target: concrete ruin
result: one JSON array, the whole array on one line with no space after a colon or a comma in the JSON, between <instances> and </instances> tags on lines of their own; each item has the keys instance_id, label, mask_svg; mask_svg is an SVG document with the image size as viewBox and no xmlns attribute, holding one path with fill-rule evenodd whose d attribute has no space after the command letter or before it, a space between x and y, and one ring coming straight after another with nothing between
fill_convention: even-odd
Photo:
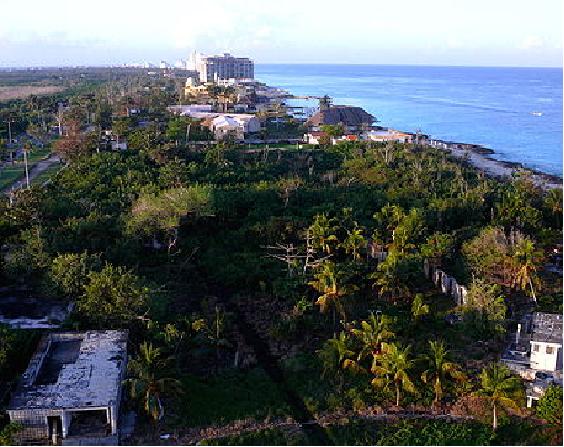
<instances>
[{"instance_id":1,"label":"concrete ruin","mask_svg":"<svg viewBox=\"0 0 564 447\"><path fill-rule=\"evenodd\" d=\"M74 303L51 299L41 296L35 296L30 289L23 287L2 287L0 290L0 324L4 324L16 329L54 329L59 328L61 324L73 310Z\"/></svg>"},{"instance_id":2,"label":"concrete ruin","mask_svg":"<svg viewBox=\"0 0 564 447\"><path fill-rule=\"evenodd\" d=\"M20 436L20 442L25 444L32 441L68 445L118 445L118 419L120 410L122 383L126 369L127 359L127 332L114 330L98 331L51 333L44 336L12 396L7 412L11 421L21 423L24 428Z\"/></svg>"}]
</instances>

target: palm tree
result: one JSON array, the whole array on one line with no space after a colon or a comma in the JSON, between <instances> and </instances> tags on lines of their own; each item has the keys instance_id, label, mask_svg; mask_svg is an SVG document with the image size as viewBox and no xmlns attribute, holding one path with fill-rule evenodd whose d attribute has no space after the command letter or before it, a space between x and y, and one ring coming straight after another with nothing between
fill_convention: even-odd
<instances>
[{"instance_id":1,"label":"palm tree","mask_svg":"<svg viewBox=\"0 0 564 447\"><path fill-rule=\"evenodd\" d=\"M416 322L422 317L430 313L430 307L426 304L424 304L423 295L417 292L411 306L411 311L414 321Z\"/></svg>"},{"instance_id":2,"label":"palm tree","mask_svg":"<svg viewBox=\"0 0 564 447\"><path fill-rule=\"evenodd\" d=\"M308 283L312 286L322 295L318 297L316 304L318 304L322 313L327 312L328 308L332 306L334 324L336 327L336 312L339 313L343 321L346 321L346 313L342 298L355 290L356 286L347 286L343 284L339 284L339 273L334 262L326 261L321 264L319 271L314 276L315 280Z\"/></svg>"},{"instance_id":3,"label":"palm tree","mask_svg":"<svg viewBox=\"0 0 564 447\"><path fill-rule=\"evenodd\" d=\"M389 328L389 320L384 316L377 316L371 313L367 321L361 321L361 328L353 328L351 331L354 336L361 342L362 347L357 357L357 363L368 357L373 358L381 354L382 347L382 343L392 339L395 335Z\"/></svg>"},{"instance_id":4,"label":"palm tree","mask_svg":"<svg viewBox=\"0 0 564 447\"><path fill-rule=\"evenodd\" d=\"M533 283L537 269L537 264L538 254L531 239L527 238L524 238L516 245L513 257L516 263L516 269L512 284L524 290L529 286L531 291L531 296L536 303L536 295L533 287Z\"/></svg>"},{"instance_id":5,"label":"palm tree","mask_svg":"<svg viewBox=\"0 0 564 447\"><path fill-rule=\"evenodd\" d=\"M334 219L330 219L326 214L316 215L313 223L309 229L312 236L315 248L320 248L324 253L331 254L333 245L337 242L337 238L335 234L336 226Z\"/></svg>"},{"instance_id":6,"label":"palm tree","mask_svg":"<svg viewBox=\"0 0 564 447\"><path fill-rule=\"evenodd\" d=\"M155 348L151 343L144 342L140 347L138 356L129 361L128 367L131 377L125 380L125 384L129 385L130 394L133 399L141 399L145 410L155 423L163 417L164 413L164 409L161 398L167 391L180 392L180 383L178 380L164 376L167 361L161 358L161 352L159 348Z\"/></svg>"},{"instance_id":7,"label":"palm tree","mask_svg":"<svg viewBox=\"0 0 564 447\"><path fill-rule=\"evenodd\" d=\"M341 331L337 337L326 340L322 347L318 352L319 359L321 360L323 367L323 371L322 375L325 377L329 374L336 374L339 378L339 390L342 390L343 384L343 377L342 370L347 368L347 360L354 356L354 352L348 348L349 341L345 332Z\"/></svg>"},{"instance_id":8,"label":"palm tree","mask_svg":"<svg viewBox=\"0 0 564 447\"><path fill-rule=\"evenodd\" d=\"M351 230L347 229L347 235L343 243L339 245L344 249L346 254L352 254L354 260L357 261L360 259L360 250L366 246L366 240L363 235L363 229L354 221L354 228Z\"/></svg>"},{"instance_id":9,"label":"palm tree","mask_svg":"<svg viewBox=\"0 0 564 447\"><path fill-rule=\"evenodd\" d=\"M413 362L409 357L410 347L403 348L393 343L382 343L382 355L374 358L374 363L372 367L372 373L376 376L372 381L372 385L379 388L386 388L391 381L394 384L396 397L396 406L400 406L400 393L402 389L407 392L415 393L416 389L408 374L409 369L411 369Z\"/></svg>"},{"instance_id":10,"label":"palm tree","mask_svg":"<svg viewBox=\"0 0 564 447\"><path fill-rule=\"evenodd\" d=\"M326 341L318 352L319 357L323 365L323 375L337 371L343 367L347 359L353 356L354 352L348 348L348 339L345 332L341 331L338 337L328 339Z\"/></svg>"},{"instance_id":11,"label":"palm tree","mask_svg":"<svg viewBox=\"0 0 564 447\"><path fill-rule=\"evenodd\" d=\"M449 376L456 380L461 380L464 376L460 368L456 363L449 361L449 351L447 351L442 341L429 341L430 353L424 357L429 367L423 373L421 377L424 383L432 383L435 395L434 402L437 403L441 400L443 393L443 389L447 376Z\"/></svg>"},{"instance_id":12,"label":"palm tree","mask_svg":"<svg viewBox=\"0 0 564 447\"><path fill-rule=\"evenodd\" d=\"M481 389L475 394L485 398L491 403L493 412L493 430L497 429L498 423L498 408L518 408L518 404L515 400L515 396L521 385L520 380L516 377L511 375L510 371L506 366L495 363L488 368L483 369L480 375L481 385Z\"/></svg>"}]
</instances>

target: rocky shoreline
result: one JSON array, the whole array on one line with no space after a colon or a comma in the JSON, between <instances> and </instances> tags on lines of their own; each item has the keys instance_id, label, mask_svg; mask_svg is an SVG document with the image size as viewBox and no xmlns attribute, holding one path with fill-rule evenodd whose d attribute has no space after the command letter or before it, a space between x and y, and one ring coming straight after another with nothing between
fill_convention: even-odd
<instances>
[{"instance_id":1,"label":"rocky shoreline","mask_svg":"<svg viewBox=\"0 0 564 447\"><path fill-rule=\"evenodd\" d=\"M504 178L511 177L516 171L526 171L531 172L533 181L540 187L544 189L551 189L558 188L562 189L563 185L563 179L555 175L549 174L530 168L524 166L519 162L500 161L490 156L495 153L493 150L480 147L474 147L465 149L451 148L445 150L457 158L467 158L469 162L476 168L491 176Z\"/></svg>"}]
</instances>

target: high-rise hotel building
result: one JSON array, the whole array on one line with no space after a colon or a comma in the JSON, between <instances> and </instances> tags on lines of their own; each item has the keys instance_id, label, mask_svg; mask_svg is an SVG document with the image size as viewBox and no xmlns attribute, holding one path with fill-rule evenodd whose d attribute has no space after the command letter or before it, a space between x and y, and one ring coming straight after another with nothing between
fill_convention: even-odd
<instances>
[{"instance_id":1,"label":"high-rise hotel building","mask_svg":"<svg viewBox=\"0 0 564 447\"><path fill-rule=\"evenodd\" d=\"M201 82L212 82L220 80L237 79L254 79L254 63L251 59L235 57L226 53L218 56L206 56L198 54L194 54L191 58L191 62L195 70L198 71Z\"/></svg>"}]
</instances>

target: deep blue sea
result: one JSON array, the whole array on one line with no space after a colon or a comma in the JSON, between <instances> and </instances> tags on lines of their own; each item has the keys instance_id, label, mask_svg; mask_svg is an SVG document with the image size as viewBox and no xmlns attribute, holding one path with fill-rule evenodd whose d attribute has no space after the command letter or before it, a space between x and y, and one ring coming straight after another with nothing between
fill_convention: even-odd
<instances>
[{"instance_id":1,"label":"deep blue sea","mask_svg":"<svg viewBox=\"0 0 564 447\"><path fill-rule=\"evenodd\" d=\"M270 85L283 88L294 94L319 96L327 94L333 98L335 103L361 106L378 118L381 125L414 132L418 129L434 138L480 144L497 152L493 157L502 160L519 162L542 171L562 176L562 123L562 70L557 68L436 67L426 66L287 64L256 64L255 78Z\"/></svg>"}]
</instances>

